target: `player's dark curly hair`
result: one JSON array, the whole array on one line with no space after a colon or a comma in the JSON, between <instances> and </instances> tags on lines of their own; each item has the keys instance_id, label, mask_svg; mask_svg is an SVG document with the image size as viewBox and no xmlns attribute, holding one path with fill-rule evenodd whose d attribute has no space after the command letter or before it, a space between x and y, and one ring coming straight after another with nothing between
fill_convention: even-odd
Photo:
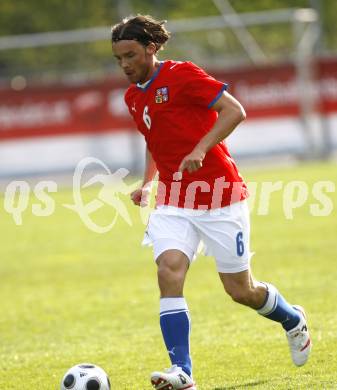
<instances>
[{"instance_id":1,"label":"player's dark curly hair","mask_svg":"<svg viewBox=\"0 0 337 390\"><path fill-rule=\"evenodd\" d=\"M138 14L137 16L131 16L122 20L121 22L113 26L111 30L113 43L117 42L121 40L135 40L145 46L152 42L156 47L156 51L160 50L169 38L170 34L166 29L164 25L167 21L157 21L152 17L148 15L142 15Z\"/></svg>"}]
</instances>

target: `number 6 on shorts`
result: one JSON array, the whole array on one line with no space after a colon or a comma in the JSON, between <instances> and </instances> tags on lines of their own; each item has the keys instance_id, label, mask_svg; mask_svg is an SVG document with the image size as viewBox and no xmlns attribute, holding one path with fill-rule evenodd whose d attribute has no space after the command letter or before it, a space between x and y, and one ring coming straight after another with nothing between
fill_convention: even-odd
<instances>
[{"instance_id":1,"label":"number 6 on shorts","mask_svg":"<svg viewBox=\"0 0 337 390\"><path fill-rule=\"evenodd\" d=\"M238 233L236 237L237 255L241 257L244 253L244 249L243 234L242 232L238 232Z\"/></svg>"}]
</instances>

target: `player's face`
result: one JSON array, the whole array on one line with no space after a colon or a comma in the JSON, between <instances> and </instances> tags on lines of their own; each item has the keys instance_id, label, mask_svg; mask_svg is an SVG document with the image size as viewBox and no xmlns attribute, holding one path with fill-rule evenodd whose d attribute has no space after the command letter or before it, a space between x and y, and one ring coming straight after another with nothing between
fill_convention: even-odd
<instances>
[{"instance_id":1,"label":"player's face","mask_svg":"<svg viewBox=\"0 0 337 390\"><path fill-rule=\"evenodd\" d=\"M152 75L154 68L155 45L152 43L145 47L135 40L122 40L112 44L113 53L123 71L131 83L143 83L149 79Z\"/></svg>"}]
</instances>

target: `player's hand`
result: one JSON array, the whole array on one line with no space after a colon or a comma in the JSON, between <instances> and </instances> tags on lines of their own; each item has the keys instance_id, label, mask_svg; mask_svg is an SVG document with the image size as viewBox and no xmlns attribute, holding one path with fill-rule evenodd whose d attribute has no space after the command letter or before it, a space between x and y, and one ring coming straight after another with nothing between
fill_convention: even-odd
<instances>
[{"instance_id":1,"label":"player's hand","mask_svg":"<svg viewBox=\"0 0 337 390\"><path fill-rule=\"evenodd\" d=\"M182 173L185 169L190 173L194 172L201 168L202 167L202 163L205 157L206 153L202 150L198 148L195 148L191 153L184 157L177 171Z\"/></svg>"},{"instance_id":2,"label":"player's hand","mask_svg":"<svg viewBox=\"0 0 337 390\"><path fill-rule=\"evenodd\" d=\"M148 206L150 198L151 192L151 187L148 185L146 185L142 187L137 189L130 194L130 197L134 204L141 207L144 207Z\"/></svg>"}]
</instances>

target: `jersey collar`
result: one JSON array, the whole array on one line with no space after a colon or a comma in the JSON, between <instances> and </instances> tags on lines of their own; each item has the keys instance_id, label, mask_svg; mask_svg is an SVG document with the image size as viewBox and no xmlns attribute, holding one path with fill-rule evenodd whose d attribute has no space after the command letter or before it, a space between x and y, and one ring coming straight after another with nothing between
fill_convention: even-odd
<instances>
[{"instance_id":1,"label":"jersey collar","mask_svg":"<svg viewBox=\"0 0 337 390\"><path fill-rule=\"evenodd\" d=\"M160 61L160 64L158 68L149 80L142 84L138 83L136 85L141 91L145 92L149 87L158 75L164 63L164 61Z\"/></svg>"}]
</instances>

